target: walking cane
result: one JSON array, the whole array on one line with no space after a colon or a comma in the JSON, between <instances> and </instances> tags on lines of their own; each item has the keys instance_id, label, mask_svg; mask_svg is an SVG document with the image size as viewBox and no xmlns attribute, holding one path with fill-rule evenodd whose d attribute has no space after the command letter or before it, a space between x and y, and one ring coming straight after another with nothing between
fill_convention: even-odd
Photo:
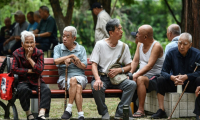
<instances>
[{"instance_id":1,"label":"walking cane","mask_svg":"<svg viewBox=\"0 0 200 120\"><path fill-rule=\"evenodd\" d=\"M65 97L64 106L64 110L65 112L67 101L67 74L68 70L66 65L65 76Z\"/></svg>"},{"instance_id":2,"label":"walking cane","mask_svg":"<svg viewBox=\"0 0 200 120\"><path fill-rule=\"evenodd\" d=\"M169 119L171 119L171 117L175 110L183 95L189 83L189 79L180 97L179 98L179 99L176 104L171 114L168 118ZM196 66L193 73L197 70L198 66L200 66L200 64L196 62L195 61Z\"/></svg>"}]
</instances>

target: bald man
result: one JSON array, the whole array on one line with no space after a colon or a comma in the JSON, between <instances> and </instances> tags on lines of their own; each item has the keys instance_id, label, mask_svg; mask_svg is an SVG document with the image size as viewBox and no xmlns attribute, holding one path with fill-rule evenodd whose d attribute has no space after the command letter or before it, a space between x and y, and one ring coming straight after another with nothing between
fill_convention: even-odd
<instances>
[{"instance_id":1,"label":"bald man","mask_svg":"<svg viewBox=\"0 0 200 120\"><path fill-rule=\"evenodd\" d=\"M170 49L178 46L178 42L179 36L181 33L181 29L179 25L175 24L171 24L167 29L167 33L166 34L169 41L172 41L170 43L166 45L165 50L165 57L167 53Z\"/></svg>"},{"instance_id":2,"label":"bald man","mask_svg":"<svg viewBox=\"0 0 200 120\"><path fill-rule=\"evenodd\" d=\"M21 47L21 32L25 30L27 30L28 25L28 21L27 23L25 16L23 12L20 12L15 15L17 15L17 19L18 23L15 26L14 32L13 33L11 37L4 42L3 46L4 46L3 48L4 54L12 54L12 52L14 52L17 48Z\"/></svg>"},{"instance_id":3,"label":"bald man","mask_svg":"<svg viewBox=\"0 0 200 120\"><path fill-rule=\"evenodd\" d=\"M134 115L132 116L136 118L145 117L144 108L144 103L146 95L146 92L150 92L154 90L157 90L156 79L157 81L157 76L159 76L164 60L163 48L162 47L159 42L155 41L153 37L153 30L151 26L149 25L142 25L141 28L140 26L136 35L138 42L136 52L133 60L131 64L131 73L135 73L133 75L133 80L136 81L137 85L137 93L139 100L139 107L136 113L132 114ZM137 68L139 64L139 68L136 73L135 71Z\"/></svg>"}]
</instances>

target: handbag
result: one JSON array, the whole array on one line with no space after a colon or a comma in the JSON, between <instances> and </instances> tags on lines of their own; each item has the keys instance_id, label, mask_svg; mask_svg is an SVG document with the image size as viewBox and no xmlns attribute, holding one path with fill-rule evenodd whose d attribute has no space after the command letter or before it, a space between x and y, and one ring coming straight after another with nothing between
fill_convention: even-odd
<instances>
[{"instance_id":1,"label":"handbag","mask_svg":"<svg viewBox=\"0 0 200 120\"><path fill-rule=\"evenodd\" d=\"M1 66L0 71L0 86L1 84L0 91L0 95L1 99L8 100L12 99L12 95L13 85L14 78L11 73L7 73L3 73L4 70L7 63L7 66L8 72L10 72L10 58L8 57L7 56Z\"/></svg>"},{"instance_id":2,"label":"handbag","mask_svg":"<svg viewBox=\"0 0 200 120\"><path fill-rule=\"evenodd\" d=\"M120 84L120 83L126 79L127 79L127 78L126 74L122 73L118 74L114 77L112 78L109 77L111 82L111 84L116 85ZM117 68L121 68L122 66L119 62L119 61L121 58L123 54L125 47L125 43L123 43L123 45L120 57L117 59L116 63L114 63L114 64L109 66L107 70L108 71L110 70L108 69Z\"/></svg>"}]
</instances>

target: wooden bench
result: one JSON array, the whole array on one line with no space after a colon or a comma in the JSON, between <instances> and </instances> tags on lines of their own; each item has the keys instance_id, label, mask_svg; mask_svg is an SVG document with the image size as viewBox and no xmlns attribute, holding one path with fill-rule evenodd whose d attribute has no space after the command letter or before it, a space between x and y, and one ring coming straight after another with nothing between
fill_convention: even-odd
<instances>
[{"instance_id":1,"label":"wooden bench","mask_svg":"<svg viewBox=\"0 0 200 120\"><path fill-rule=\"evenodd\" d=\"M58 73L58 69L54 63L54 62L53 58L44 58L44 69L42 73L43 78L46 84L56 84L57 86L57 81L59 76ZM2 102L0 100L0 106L5 110L5 114L4 118L7 118L8 120L10 112L9 111L10 109L8 108L12 107L13 111L14 119L18 119L18 115L17 110L14 103L16 99L15 98L13 99L8 101L8 104L6 105ZM120 97L122 93L122 90L118 89L107 89L105 92L105 96L108 97ZM64 98L65 96L65 90L53 89L51 89L51 98ZM88 58L87 60L87 64L88 62L87 68L85 70L85 75L86 75L88 80L88 84L90 84L93 76L91 69L92 68L91 63ZM93 98L92 90L90 89L84 89L82 92L83 98ZM38 98L38 96L35 90L34 91L33 89L31 98ZM5 58L5 55L4 57L0 56L0 63L2 63ZM12 57L11 60L12 62Z\"/></svg>"}]
</instances>

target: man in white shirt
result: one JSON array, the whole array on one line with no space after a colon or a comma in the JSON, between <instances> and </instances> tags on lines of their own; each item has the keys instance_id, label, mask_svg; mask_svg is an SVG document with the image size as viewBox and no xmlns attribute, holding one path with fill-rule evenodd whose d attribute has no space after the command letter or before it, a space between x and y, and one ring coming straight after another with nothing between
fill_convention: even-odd
<instances>
[{"instance_id":1,"label":"man in white shirt","mask_svg":"<svg viewBox=\"0 0 200 120\"><path fill-rule=\"evenodd\" d=\"M94 98L97 106L98 112L102 117L103 120L109 120L110 118L108 111L108 109L105 103L105 90L108 88L117 88L123 90L122 96L117 108L115 115L115 119L122 119L123 117L123 106L126 105L130 105L134 92L136 88L136 82L132 80L126 79L120 83L121 84L115 85L111 84L110 79L110 78L114 78L116 75L130 71L131 67L131 58L129 48L127 44L126 43L125 48L123 54L121 55L123 44L120 40L122 36L123 30L122 32L122 27L118 19L111 19L106 25L106 29L111 37L107 38L98 41L96 44L91 55L90 60L92 63L92 72L94 76L93 80L92 78L91 86ZM120 64L124 64L126 66L119 68L114 68L107 70L109 65L111 65L115 63L120 56L121 56L120 60L119 61ZM131 111L131 109L129 109L130 114L128 115L132 116Z\"/></svg>"},{"instance_id":2,"label":"man in white shirt","mask_svg":"<svg viewBox=\"0 0 200 120\"><path fill-rule=\"evenodd\" d=\"M109 36L109 35L106 30L106 26L105 28L107 22L111 19L110 15L104 10L102 5L100 3L96 2L97 3L93 3L92 7L90 9L97 17L97 22L95 32L95 42L96 42L105 38L108 38Z\"/></svg>"}]
</instances>

